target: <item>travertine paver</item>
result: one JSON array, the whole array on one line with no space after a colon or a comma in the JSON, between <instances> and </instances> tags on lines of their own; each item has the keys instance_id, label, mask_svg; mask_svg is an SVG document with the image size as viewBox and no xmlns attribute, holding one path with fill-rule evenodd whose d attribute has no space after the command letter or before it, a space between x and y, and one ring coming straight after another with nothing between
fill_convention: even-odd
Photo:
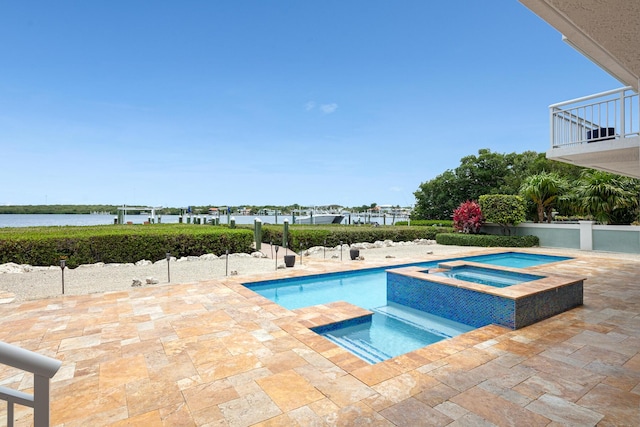
<instances>
[{"instance_id":1,"label":"travertine paver","mask_svg":"<svg viewBox=\"0 0 640 427\"><path fill-rule=\"evenodd\" d=\"M152 425L191 426L220 425L238 426L431 425L477 426L490 425L595 425L640 426L640 281L640 259L574 251L575 260L532 268L537 271L586 277L584 306L516 331L492 325L372 366L310 331L309 327L359 315L367 311L341 302L289 312L241 286L242 278L136 289L124 292L62 297L18 303L0 295L0 340L62 360L62 367L51 383L51 417L53 426ZM290 269L264 275L264 279L376 265L380 263L305 259L305 271ZM0 364L0 385L32 393L33 377ZM32 425L32 409L16 406L16 426ZM567 254L567 250L533 249L529 252ZM0 425L6 417L6 405L0 404ZM388 264L426 259L388 260Z\"/></svg>"}]
</instances>

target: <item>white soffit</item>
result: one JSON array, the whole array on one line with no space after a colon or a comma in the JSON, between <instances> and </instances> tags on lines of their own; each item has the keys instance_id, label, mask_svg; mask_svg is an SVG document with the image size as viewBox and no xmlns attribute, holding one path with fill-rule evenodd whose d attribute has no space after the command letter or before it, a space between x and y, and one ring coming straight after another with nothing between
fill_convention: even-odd
<instances>
[{"instance_id":1,"label":"white soffit","mask_svg":"<svg viewBox=\"0 0 640 427\"><path fill-rule=\"evenodd\" d=\"M524 5L561 33L570 45L622 82L638 91L640 76L640 0L519 0Z\"/></svg>"}]
</instances>

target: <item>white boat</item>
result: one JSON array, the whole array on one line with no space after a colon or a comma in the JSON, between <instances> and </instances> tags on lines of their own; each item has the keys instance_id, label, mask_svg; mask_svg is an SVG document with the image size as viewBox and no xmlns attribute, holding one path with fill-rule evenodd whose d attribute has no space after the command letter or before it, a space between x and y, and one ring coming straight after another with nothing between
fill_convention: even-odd
<instances>
[{"instance_id":1,"label":"white boat","mask_svg":"<svg viewBox=\"0 0 640 427\"><path fill-rule=\"evenodd\" d=\"M294 223L297 224L313 224L317 225L336 224L340 224L344 218L344 215L338 214L322 213L313 214L304 216L296 217Z\"/></svg>"}]
</instances>

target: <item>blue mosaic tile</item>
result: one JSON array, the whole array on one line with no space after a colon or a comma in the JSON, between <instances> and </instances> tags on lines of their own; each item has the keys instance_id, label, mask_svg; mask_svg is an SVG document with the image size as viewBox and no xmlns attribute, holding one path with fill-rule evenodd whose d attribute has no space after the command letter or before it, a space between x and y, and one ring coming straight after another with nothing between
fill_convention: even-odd
<instances>
[{"instance_id":1,"label":"blue mosaic tile","mask_svg":"<svg viewBox=\"0 0 640 427\"><path fill-rule=\"evenodd\" d=\"M516 329L529 325L563 312L583 304L583 281L553 289L526 297L518 299L516 303Z\"/></svg>"},{"instance_id":2,"label":"blue mosaic tile","mask_svg":"<svg viewBox=\"0 0 640 427\"><path fill-rule=\"evenodd\" d=\"M517 300L484 293L473 290L429 281L388 272L387 277L387 300L440 316L445 318L477 327L496 324L514 329L523 327L581 305L583 301L583 286L582 281L569 285L534 294Z\"/></svg>"}]
</instances>

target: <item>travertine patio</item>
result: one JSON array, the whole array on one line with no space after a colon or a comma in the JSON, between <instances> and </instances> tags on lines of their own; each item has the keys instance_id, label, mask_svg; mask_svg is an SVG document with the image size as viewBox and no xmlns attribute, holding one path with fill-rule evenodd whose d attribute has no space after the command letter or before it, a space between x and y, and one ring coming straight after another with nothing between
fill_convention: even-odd
<instances>
[{"instance_id":1,"label":"travertine patio","mask_svg":"<svg viewBox=\"0 0 640 427\"><path fill-rule=\"evenodd\" d=\"M516 331L489 326L372 366L310 331L308 327L350 317L361 309L342 302L290 312L240 286L247 278L132 289L125 292L62 297L19 303L0 304L0 340L62 360L63 364L51 383L51 425L64 426L136 425L199 426L303 426L362 425L397 426L446 425L457 426L640 425L640 258L574 252L575 260L539 267L535 270L586 277L584 306ZM263 279L375 265L380 263L305 260L306 268L274 272ZM32 376L0 365L0 384L32 393ZM17 406L16 425L32 425L32 410ZM0 425L6 421L6 405L0 401ZM530 252L563 254L567 251L536 249Z\"/></svg>"}]
</instances>

